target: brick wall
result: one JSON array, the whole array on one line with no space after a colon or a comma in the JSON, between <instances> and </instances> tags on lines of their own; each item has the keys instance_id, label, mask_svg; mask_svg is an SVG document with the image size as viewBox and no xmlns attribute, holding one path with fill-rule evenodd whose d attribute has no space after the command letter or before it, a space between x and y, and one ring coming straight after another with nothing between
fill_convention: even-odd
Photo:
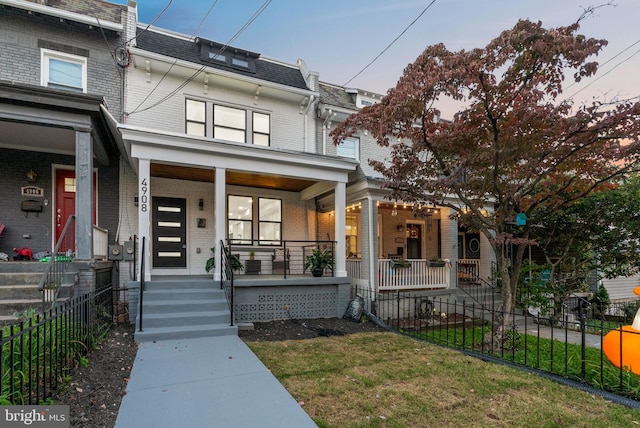
<instances>
[{"instance_id":1,"label":"brick wall","mask_svg":"<svg viewBox=\"0 0 640 428\"><path fill-rule=\"evenodd\" d=\"M115 32L107 30L103 33L97 28L89 29L87 25L83 25L68 21L61 22L56 18L35 14L28 15L26 11L4 6L0 11L0 65L0 79L26 84L41 85L41 51L38 44L39 41L58 43L77 49L88 51L87 66L87 79L88 93L103 95L107 106L115 118L120 119L122 111L121 93L122 89L122 70L115 63L111 55L111 50L120 43L121 39Z\"/></svg>"}]
</instances>

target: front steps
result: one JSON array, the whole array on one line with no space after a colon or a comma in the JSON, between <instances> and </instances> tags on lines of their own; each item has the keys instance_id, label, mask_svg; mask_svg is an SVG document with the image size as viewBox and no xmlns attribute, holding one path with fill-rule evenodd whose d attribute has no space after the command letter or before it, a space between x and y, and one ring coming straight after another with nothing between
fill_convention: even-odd
<instances>
[{"instance_id":1,"label":"front steps","mask_svg":"<svg viewBox=\"0 0 640 428\"><path fill-rule=\"evenodd\" d=\"M142 331L140 331L140 313L137 317L135 337L136 342L142 342L228 335L237 335L237 326L230 326L230 314L224 292L215 286L212 280L198 280L185 278L159 281L152 281L146 282L143 296Z\"/></svg>"},{"instance_id":2,"label":"front steps","mask_svg":"<svg viewBox=\"0 0 640 428\"><path fill-rule=\"evenodd\" d=\"M0 262L0 324L12 324L18 321L18 315L30 310L38 312L42 309L43 298L42 292L37 288L43 274L46 264L37 262L23 261L25 262Z\"/></svg>"}]
</instances>

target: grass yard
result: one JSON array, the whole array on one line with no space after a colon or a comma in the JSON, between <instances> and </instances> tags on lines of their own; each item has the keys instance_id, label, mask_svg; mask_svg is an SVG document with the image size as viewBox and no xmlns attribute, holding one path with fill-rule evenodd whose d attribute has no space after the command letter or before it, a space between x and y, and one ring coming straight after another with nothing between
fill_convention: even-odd
<instances>
[{"instance_id":1,"label":"grass yard","mask_svg":"<svg viewBox=\"0 0 640 428\"><path fill-rule=\"evenodd\" d=\"M625 427L640 426L640 411L614 404L579 390L564 386L538 376L500 365L487 363L454 351L392 333L359 333L350 335L294 341L252 342L247 343L320 427L564 427Z\"/></svg>"}]
</instances>

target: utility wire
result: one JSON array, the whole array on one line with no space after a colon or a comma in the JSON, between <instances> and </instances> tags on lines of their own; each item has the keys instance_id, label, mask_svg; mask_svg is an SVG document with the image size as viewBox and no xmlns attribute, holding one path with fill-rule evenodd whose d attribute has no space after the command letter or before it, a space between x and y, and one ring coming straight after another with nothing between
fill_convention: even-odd
<instances>
[{"instance_id":1,"label":"utility wire","mask_svg":"<svg viewBox=\"0 0 640 428\"><path fill-rule=\"evenodd\" d=\"M378 59L397 41L408 31L410 27L418 21L435 2L437 0L432 0L426 7L406 28L388 45L368 64L341 86L345 87L352 81L365 71L368 68Z\"/></svg>"},{"instance_id":2,"label":"utility wire","mask_svg":"<svg viewBox=\"0 0 640 428\"><path fill-rule=\"evenodd\" d=\"M210 61L208 61L175 89L153 104L143 109L140 108L142 104L158 86L158 84L151 92L138 106L138 107L128 114L129 115L149 110L163 103L174 96L183 88L201 74L210 63ZM221 49L220 52L224 52L229 45L241 35L270 4L273 0L266 0L263 4L243 26ZM174 62L174 65L177 61L177 58ZM168 71L163 77L163 78L167 75Z\"/></svg>"},{"instance_id":3,"label":"utility wire","mask_svg":"<svg viewBox=\"0 0 640 428\"><path fill-rule=\"evenodd\" d=\"M569 100L579 93L586 89L597 81L605 76L623 64L628 61L640 52L640 48L628 57L616 64L610 69L604 73L600 75L565 99L565 100ZM610 62L614 59L622 54L636 45L640 43L640 39L635 42L626 48L621 51L613 57L602 64L603 66ZM574 83L570 85L569 84L568 88L574 85Z\"/></svg>"},{"instance_id":4,"label":"utility wire","mask_svg":"<svg viewBox=\"0 0 640 428\"><path fill-rule=\"evenodd\" d=\"M119 48L123 47L127 45L134 39L145 32L158 21L167 10L171 4L172 4L173 0L169 0L168 2L154 19L140 32L124 42L123 42L117 47Z\"/></svg>"},{"instance_id":5,"label":"utility wire","mask_svg":"<svg viewBox=\"0 0 640 428\"><path fill-rule=\"evenodd\" d=\"M129 115L143 110L138 110L149 98L153 94L168 75L177 62L179 58L175 58L168 70L167 70L159 80L154 87L138 105ZM193 37L197 32L203 24L206 19L218 2L218 0L215 0L192 33L191 37Z\"/></svg>"}]
</instances>

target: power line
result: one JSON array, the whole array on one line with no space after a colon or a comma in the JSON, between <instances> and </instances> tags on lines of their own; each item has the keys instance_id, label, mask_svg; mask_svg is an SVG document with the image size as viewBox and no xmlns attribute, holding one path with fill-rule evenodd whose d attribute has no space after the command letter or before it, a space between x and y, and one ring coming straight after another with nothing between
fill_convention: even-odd
<instances>
[{"instance_id":1,"label":"power line","mask_svg":"<svg viewBox=\"0 0 640 428\"><path fill-rule=\"evenodd\" d=\"M368 64L345 83L341 86L346 86L353 80L361 74L375 62L379 58L398 40L406 33L410 27L418 21L435 2L437 0L432 0L426 7L406 28L388 45Z\"/></svg>"},{"instance_id":2,"label":"power line","mask_svg":"<svg viewBox=\"0 0 640 428\"><path fill-rule=\"evenodd\" d=\"M163 103L174 96L183 88L197 77L210 63L210 61L208 61L175 89L150 106L140 109L141 104L148 99L151 94L158 86L160 82L158 84L145 99L139 106L127 115L129 115L149 110ZM243 26L221 49L220 52L224 52L229 45L241 35L270 4L273 0L266 0L263 4ZM177 62L177 58L172 65L172 66ZM163 79L167 75L168 71L163 77Z\"/></svg>"},{"instance_id":3,"label":"power line","mask_svg":"<svg viewBox=\"0 0 640 428\"><path fill-rule=\"evenodd\" d=\"M171 4L172 4L173 0L169 0L168 2L159 13L140 33L135 35L129 39L119 45L118 48L124 47L134 39L145 32L154 24L158 21L167 10Z\"/></svg>"},{"instance_id":4,"label":"power line","mask_svg":"<svg viewBox=\"0 0 640 428\"><path fill-rule=\"evenodd\" d=\"M604 73L600 75L565 99L566 100L573 98L576 95L586 89L597 81L605 76L614 70L621 65L628 61L640 52L640 49L635 51L635 52L625 59L616 64L610 69ZM617 57L639 43L640 43L640 39L635 42L626 48L604 63L602 64L603 66L610 62ZM570 87L574 85L573 84L568 86Z\"/></svg>"}]
</instances>

